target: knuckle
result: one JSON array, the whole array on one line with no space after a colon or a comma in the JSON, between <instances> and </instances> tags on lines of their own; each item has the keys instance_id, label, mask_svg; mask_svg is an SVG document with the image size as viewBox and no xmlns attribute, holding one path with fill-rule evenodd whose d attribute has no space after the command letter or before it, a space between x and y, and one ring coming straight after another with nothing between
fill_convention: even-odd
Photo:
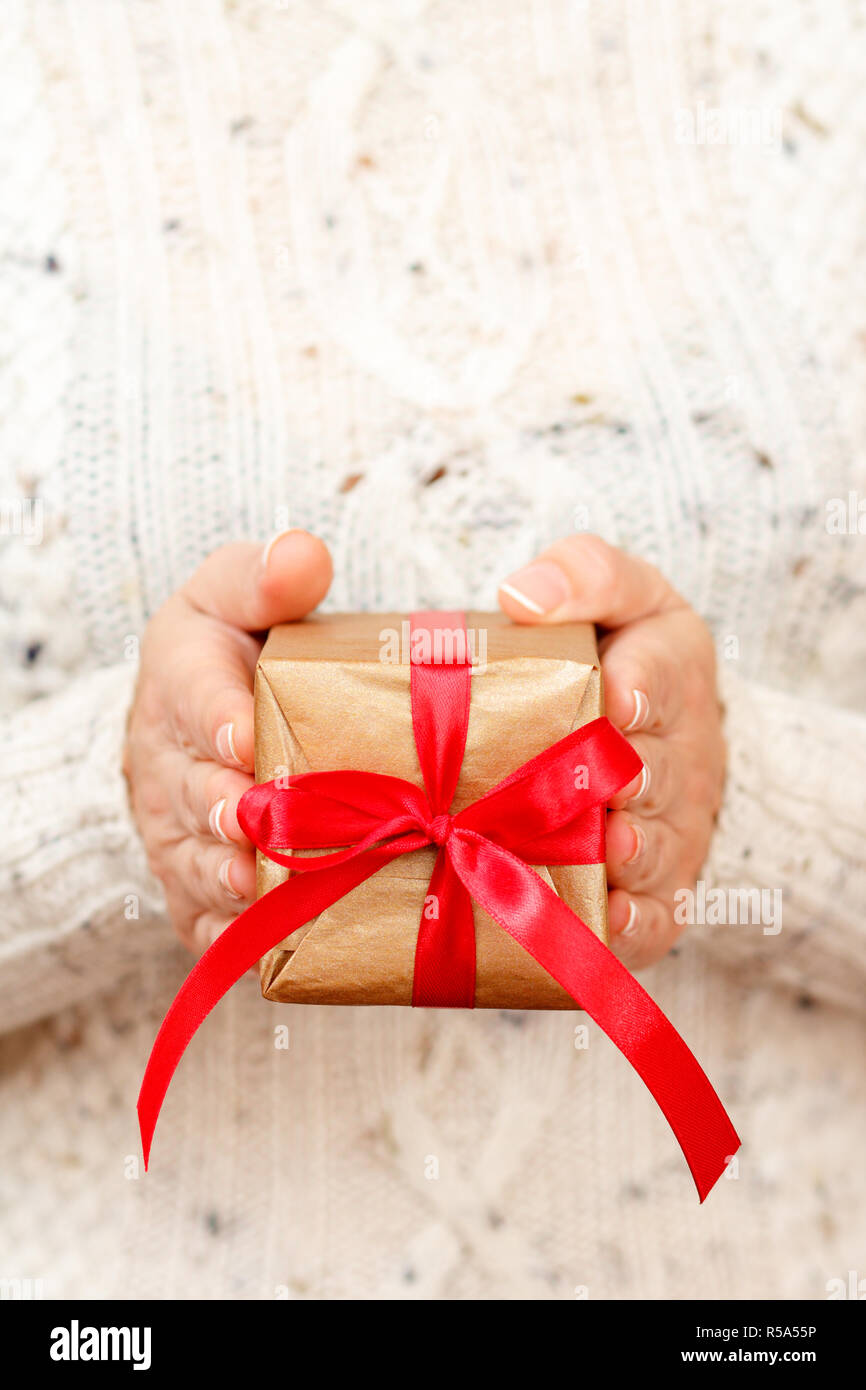
<instances>
[{"instance_id":1,"label":"knuckle","mask_svg":"<svg viewBox=\"0 0 866 1390\"><path fill-rule=\"evenodd\" d=\"M715 670L700 663L692 663L689 669L689 690L692 705L702 709L715 702L716 694Z\"/></svg>"},{"instance_id":2,"label":"knuckle","mask_svg":"<svg viewBox=\"0 0 866 1390\"><path fill-rule=\"evenodd\" d=\"M209 871L208 855L197 850L190 855L189 872L193 896L197 902L210 902L214 895L214 880Z\"/></svg>"},{"instance_id":3,"label":"knuckle","mask_svg":"<svg viewBox=\"0 0 866 1390\"><path fill-rule=\"evenodd\" d=\"M644 759L649 769L650 780L649 786L640 803L650 811L660 811L669 803L671 791L671 778L669 765L666 758Z\"/></svg>"},{"instance_id":4,"label":"knuckle","mask_svg":"<svg viewBox=\"0 0 866 1390\"><path fill-rule=\"evenodd\" d=\"M143 836L147 860L153 873L164 881L170 867L170 862L174 845L171 835L170 819L167 815L153 816Z\"/></svg>"},{"instance_id":5,"label":"knuckle","mask_svg":"<svg viewBox=\"0 0 866 1390\"><path fill-rule=\"evenodd\" d=\"M210 577L226 571L236 571L240 562L248 548L256 549L238 541L229 541L222 544L214 549L204 560L196 573L200 575L204 573Z\"/></svg>"},{"instance_id":6,"label":"knuckle","mask_svg":"<svg viewBox=\"0 0 866 1390\"><path fill-rule=\"evenodd\" d=\"M705 622L696 615L696 642L697 654L701 664L714 680L716 666L716 652L715 643L711 631Z\"/></svg>"},{"instance_id":7,"label":"knuckle","mask_svg":"<svg viewBox=\"0 0 866 1390\"><path fill-rule=\"evenodd\" d=\"M194 924L189 912L179 901L169 898L167 905L169 917L175 933L183 945L190 950L195 950Z\"/></svg>"},{"instance_id":8,"label":"knuckle","mask_svg":"<svg viewBox=\"0 0 866 1390\"><path fill-rule=\"evenodd\" d=\"M669 722L677 713L680 678L679 671L675 669L667 655L662 659L658 660L647 670L645 678L646 684L640 687L647 691L650 704L650 718L657 725L662 722Z\"/></svg>"},{"instance_id":9,"label":"knuckle","mask_svg":"<svg viewBox=\"0 0 866 1390\"><path fill-rule=\"evenodd\" d=\"M210 928L211 916L208 909L198 915L193 922L190 933L191 942L197 952L204 952L210 944Z\"/></svg>"},{"instance_id":10,"label":"knuckle","mask_svg":"<svg viewBox=\"0 0 866 1390\"><path fill-rule=\"evenodd\" d=\"M157 879L164 882L165 878L165 871L166 867L164 854L161 847L157 846L152 846L147 848L147 860L150 871Z\"/></svg>"},{"instance_id":11,"label":"knuckle","mask_svg":"<svg viewBox=\"0 0 866 1390\"><path fill-rule=\"evenodd\" d=\"M713 768L706 762L702 760L695 760L690 765L686 774L684 791L688 802L697 806L709 808L713 806L718 795L718 779Z\"/></svg>"},{"instance_id":12,"label":"knuckle","mask_svg":"<svg viewBox=\"0 0 866 1390\"><path fill-rule=\"evenodd\" d=\"M695 630L695 638L692 654L684 669L684 688L690 708L705 709L708 704L717 704L717 698L715 652L711 636L703 622L698 621Z\"/></svg>"},{"instance_id":13,"label":"knuckle","mask_svg":"<svg viewBox=\"0 0 866 1390\"><path fill-rule=\"evenodd\" d=\"M157 683L145 674L137 683L130 718L130 730L145 730L149 727L158 726L162 723L163 713L162 693Z\"/></svg>"},{"instance_id":14,"label":"knuckle","mask_svg":"<svg viewBox=\"0 0 866 1390\"><path fill-rule=\"evenodd\" d=\"M617 552L599 537L591 535L580 538L583 548L583 557L592 565L594 585L603 602L615 595L618 585L620 565Z\"/></svg>"},{"instance_id":15,"label":"knuckle","mask_svg":"<svg viewBox=\"0 0 866 1390\"><path fill-rule=\"evenodd\" d=\"M683 846L677 867L677 878L681 885L693 887L699 875L704 862L709 843L709 833L703 833L703 827L691 837Z\"/></svg>"},{"instance_id":16,"label":"knuckle","mask_svg":"<svg viewBox=\"0 0 866 1390\"><path fill-rule=\"evenodd\" d=\"M163 624L163 616L165 605L162 606L146 624L141 636L140 651L140 669L141 673L139 685L148 680L152 667L152 662L160 637L160 630Z\"/></svg>"},{"instance_id":17,"label":"knuckle","mask_svg":"<svg viewBox=\"0 0 866 1390\"><path fill-rule=\"evenodd\" d=\"M196 781L196 768L193 762L189 761L184 769L180 779L179 796L181 813L186 824L193 826L198 825L200 821L199 804Z\"/></svg>"},{"instance_id":18,"label":"knuckle","mask_svg":"<svg viewBox=\"0 0 866 1390\"><path fill-rule=\"evenodd\" d=\"M166 820L158 826L157 833L151 836L147 848L148 861L154 874L161 880L168 894L174 894L180 898L184 880L180 861L182 843L175 823Z\"/></svg>"},{"instance_id":19,"label":"knuckle","mask_svg":"<svg viewBox=\"0 0 866 1390\"><path fill-rule=\"evenodd\" d=\"M631 888L640 891L644 890L657 879L661 868L660 857L660 851L653 837L649 835L647 848L642 856L633 863L625 865L623 871Z\"/></svg>"},{"instance_id":20,"label":"knuckle","mask_svg":"<svg viewBox=\"0 0 866 1390\"><path fill-rule=\"evenodd\" d=\"M160 877L168 893L180 899L184 876L179 871L175 855L165 854L162 858L162 871Z\"/></svg>"},{"instance_id":21,"label":"knuckle","mask_svg":"<svg viewBox=\"0 0 866 1390\"><path fill-rule=\"evenodd\" d=\"M200 695L197 712L197 722L209 747L216 757L216 744L217 734L221 726L231 720L233 716L232 690L224 684L215 685L211 683Z\"/></svg>"},{"instance_id":22,"label":"knuckle","mask_svg":"<svg viewBox=\"0 0 866 1390\"><path fill-rule=\"evenodd\" d=\"M615 677L621 685L624 696L631 700L633 690L644 691L650 703L651 712L659 707L660 689L660 679L657 663L632 654L623 670L616 673Z\"/></svg>"},{"instance_id":23,"label":"knuckle","mask_svg":"<svg viewBox=\"0 0 866 1390\"><path fill-rule=\"evenodd\" d=\"M205 805L203 809L206 815L209 811L219 800L231 797L226 785L225 773L221 770L216 770L208 774L205 785L204 792Z\"/></svg>"},{"instance_id":24,"label":"knuckle","mask_svg":"<svg viewBox=\"0 0 866 1390\"><path fill-rule=\"evenodd\" d=\"M155 820L160 820L167 815L169 808L169 799L162 781L154 777L134 778L134 799L139 815Z\"/></svg>"},{"instance_id":25,"label":"knuckle","mask_svg":"<svg viewBox=\"0 0 866 1390\"><path fill-rule=\"evenodd\" d=\"M673 875L679 854L679 849L675 836L665 829L665 832L659 835L653 873L651 877L653 882L658 883L668 879Z\"/></svg>"},{"instance_id":26,"label":"knuckle","mask_svg":"<svg viewBox=\"0 0 866 1390\"><path fill-rule=\"evenodd\" d=\"M190 698L189 691L182 685L175 697L165 710L165 725L167 737L172 745L184 750L190 746L186 731L188 726Z\"/></svg>"}]
</instances>

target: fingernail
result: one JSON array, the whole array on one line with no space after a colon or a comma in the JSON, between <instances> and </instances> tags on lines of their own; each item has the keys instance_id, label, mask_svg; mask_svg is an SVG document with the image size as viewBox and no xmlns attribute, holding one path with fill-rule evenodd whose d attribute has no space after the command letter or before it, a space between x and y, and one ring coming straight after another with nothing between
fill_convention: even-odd
<instances>
[{"instance_id":1,"label":"fingernail","mask_svg":"<svg viewBox=\"0 0 866 1390\"><path fill-rule=\"evenodd\" d=\"M267 567L268 561L273 548L279 540L285 536L303 529L298 527L289 527L281 530L273 534L264 546L262 554L262 562L263 568Z\"/></svg>"},{"instance_id":2,"label":"fingernail","mask_svg":"<svg viewBox=\"0 0 866 1390\"><path fill-rule=\"evenodd\" d=\"M221 726L217 733L215 742L218 753L222 761L239 766L243 765L238 755L234 741L234 722L229 722Z\"/></svg>"},{"instance_id":3,"label":"fingernail","mask_svg":"<svg viewBox=\"0 0 866 1390\"><path fill-rule=\"evenodd\" d=\"M635 708L633 717L629 724L624 727L623 732L630 732L643 727L649 717L649 703L647 695L642 690L632 689Z\"/></svg>"},{"instance_id":4,"label":"fingernail","mask_svg":"<svg viewBox=\"0 0 866 1390\"><path fill-rule=\"evenodd\" d=\"M651 775L648 764L643 764L639 785L631 800L639 800L644 796L649 787Z\"/></svg>"},{"instance_id":5,"label":"fingernail","mask_svg":"<svg viewBox=\"0 0 866 1390\"><path fill-rule=\"evenodd\" d=\"M629 899L629 914L626 922L620 934L624 936L630 936L635 934L639 921L639 910L634 899Z\"/></svg>"},{"instance_id":6,"label":"fingernail","mask_svg":"<svg viewBox=\"0 0 866 1390\"><path fill-rule=\"evenodd\" d=\"M630 864L634 862L644 853L646 846L646 837L644 832L640 826L633 824L632 829L634 840L634 848L632 853L624 863Z\"/></svg>"},{"instance_id":7,"label":"fingernail","mask_svg":"<svg viewBox=\"0 0 866 1390\"><path fill-rule=\"evenodd\" d=\"M244 896L234 888L231 881L231 868L233 860L229 858L222 861L218 871L218 879L221 886L228 895L234 899L239 900Z\"/></svg>"},{"instance_id":8,"label":"fingernail","mask_svg":"<svg viewBox=\"0 0 866 1390\"><path fill-rule=\"evenodd\" d=\"M227 798L220 798L210 809L208 817L208 824L212 834L222 842L227 844L231 843L230 837L225 832L222 825L222 816L227 804Z\"/></svg>"},{"instance_id":9,"label":"fingernail","mask_svg":"<svg viewBox=\"0 0 866 1390\"><path fill-rule=\"evenodd\" d=\"M552 562L542 561L527 566L510 575L500 586L500 590L522 605L533 614L544 615L558 608L571 597L570 586L562 570Z\"/></svg>"}]
</instances>

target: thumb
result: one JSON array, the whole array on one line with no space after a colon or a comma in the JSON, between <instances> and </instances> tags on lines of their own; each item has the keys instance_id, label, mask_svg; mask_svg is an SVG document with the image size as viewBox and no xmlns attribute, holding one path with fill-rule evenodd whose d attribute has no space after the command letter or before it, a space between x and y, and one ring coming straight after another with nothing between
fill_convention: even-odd
<instances>
[{"instance_id":1,"label":"thumb","mask_svg":"<svg viewBox=\"0 0 866 1390\"><path fill-rule=\"evenodd\" d=\"M294 528L279 534L263 547L250 542L238 542L225 545L209 555L184 586L183 594L196 609L246 631L263 631L276 623L301 618L314 609L327 593L333 576L331 556L323 541L302 529Z\"/></svg>"},{"instance_id":2,"label":"thumb","mask_svg":"<svg viewBox=\"0 0 866 1390\"><path fill-rule=\"evenodd\" d=\"M504 612L515 621L522 623L552 623L584 621L615 628L659 612L683 607L686 603L657 569L646 561L615 548L594 534L577 534L557 542L530 564L511 575L499 586L499 602Z\"/></svg>"}]
</instances>

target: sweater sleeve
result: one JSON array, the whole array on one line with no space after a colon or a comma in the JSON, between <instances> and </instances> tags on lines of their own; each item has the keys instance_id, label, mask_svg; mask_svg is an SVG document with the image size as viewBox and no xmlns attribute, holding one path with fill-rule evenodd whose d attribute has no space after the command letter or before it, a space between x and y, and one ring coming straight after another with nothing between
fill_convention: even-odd
<instances>
[{"instance_id":1,"label":"sweater sleeve","mask_svg":"<svg viewBox=\"0 0 866 1390\"><path fill-rule=\"evenodd\" d=\"M135 680L135 663L123 663L74 678L63 692L37 699L0 722L0 794L6 827L0 845L0 1029L10 1029L57 1010L111 984L153 952L173 948L161 887L151 872L130 809L121 763L126 718Z\"/></svg>"},{"instance_id":2,"label":"sweater sleeve","mask_svg":"<svg viewBox=\"0 0 866 1390\"><path fill-rule=\"evenodd\" d=\"M729 752L725 799L704 873L703 904L700 892L695 896L696 920L690 932L712 956L754 979L782 984L800 992L804 1005L819 997L863 1011L866 1002L866 718L847 709L783 693L743 679L729 669L722 672L721 685Z\"/></svg>"}]
</instances>

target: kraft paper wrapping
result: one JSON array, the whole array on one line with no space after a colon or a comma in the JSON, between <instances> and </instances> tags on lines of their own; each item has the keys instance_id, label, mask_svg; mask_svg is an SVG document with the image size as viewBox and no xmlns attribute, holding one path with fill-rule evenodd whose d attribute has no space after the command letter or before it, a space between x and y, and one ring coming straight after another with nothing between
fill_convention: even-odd
<instances>
[{"instance_id":1,"label":"kraft paper wrapping","mask_svg":"<svg viewBox=\"0 0 866 1390\"><path fill-rule=\"evenodd\" d=\"M259 657L255 684L256 777L260 783L288 773L348 769L385 773L423 784L412 728L407 651L402 662L380 659L386 632L400 634L407 614L327 614L273 628ZM458 812L527 760L603 712L603 694L594 630L590 623L553 627L514 625L499 613L467 612L467 627L478 635L477 656L486 633L486 662L473 666L466 752L451 812ZM260 968L263 997L274 1001L356 1005L411 1005L416 937L436 852L432 847L399 857L263 956ZM580 1006L474 901L477 967L476 1007L517 1009L574 1009ZM535 866L536 870L597 935L608 943L606 865ZM285 880L291 871L257 854L257 889L259 897Z\"/></svg>"}]
</instances>

